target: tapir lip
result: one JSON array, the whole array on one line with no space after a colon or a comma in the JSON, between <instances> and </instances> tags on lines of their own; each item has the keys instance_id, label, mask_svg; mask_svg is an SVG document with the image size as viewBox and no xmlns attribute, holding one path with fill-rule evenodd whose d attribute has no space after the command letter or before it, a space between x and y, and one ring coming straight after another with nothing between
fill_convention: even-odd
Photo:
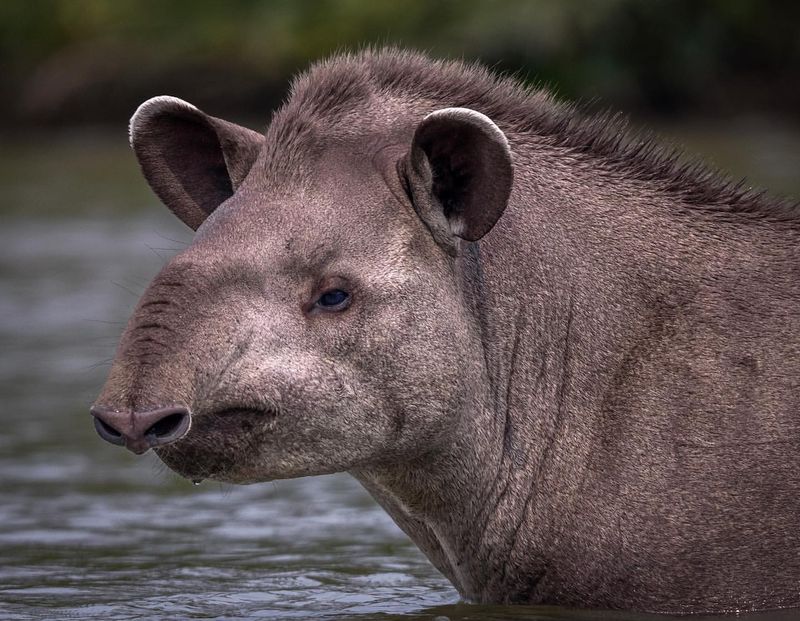
<instances>
[{"instance_id":1,"label":"tapir lip","mask_svg":"<svg viewBox=\"0 0 800 621\"><path fill-rule=\"evenodd\" d=\"M270 408L265 407L235 406L217 409L213 411L213 414L220 416L227 416L239 414L252 414L274 416L275 412Z\"/></svg>"},{"instance_id":2,"label":"tapir lip","mask_svg":"<svg viewBox=\"0 0 800 621\"><path fill-rule=\"evenodd\" d=\"M278 414L277 409L266 407L255 407L233 406L207 409L200 408L190 432L178 442L155 449L156 454L170 468L182 477L192 480L214 479L219 480L227 480L230 475L238 471L252 456L235 449L237 442L236 438L247 438L248 442L259 443L271 432Z\"/></svg>"},{"instance_id":3,"label":"tapir lip","mask_svg":"<svg viewBox=\"0 0 800 621\"><path fill-rule=\"evenodd\" d=\"M203 417L213 418L252 417L267 420L271 420L277 417L277 413L274 408L258 406L254 407L250 406L232 406L220 408L212 409L201 415Z\"/></svg>"},{"instance_id":4,"label":"tapir lip","mask_svg":"<svg viewBox=\"0 0 800 621\"><path fill-rule=\"evenodd\" d=\"M187 434L177 443L164 448L179 448L198 442L204 443L202 439L209 435L264 432L272 428L278 415L277 409L265 406L227 406L223 407L205 409L199 408L194 418L191 432Z\"/></svg>"}]
</instances>

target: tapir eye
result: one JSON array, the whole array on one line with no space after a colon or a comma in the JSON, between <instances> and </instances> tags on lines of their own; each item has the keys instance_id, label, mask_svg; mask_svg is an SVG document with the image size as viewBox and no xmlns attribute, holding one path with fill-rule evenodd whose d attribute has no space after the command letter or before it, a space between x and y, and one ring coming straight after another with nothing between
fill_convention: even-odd
<instances>
[{"instance_id":1,"label":"tapir eye","mask_svg":"<svg viewBox=\"0 0 800 621\"><path fill-rule=\"evenodd\" d=\"M322 294L317 301L317 306L329 311L338 311L343 310L349 306L351 297L349 293L340 289L331 289Z\"/></svg>"}]
</instances>

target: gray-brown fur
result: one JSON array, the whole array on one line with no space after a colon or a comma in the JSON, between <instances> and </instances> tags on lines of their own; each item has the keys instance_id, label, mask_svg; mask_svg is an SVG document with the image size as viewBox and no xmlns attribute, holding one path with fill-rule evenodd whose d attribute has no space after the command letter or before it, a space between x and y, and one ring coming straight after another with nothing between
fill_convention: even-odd
<instances>
[{"instance_id":1,"label":"gray-brown fur","mask_svg":"<svg viewBox=\"0 0 800 621\"><path fill-rule=\"evenodd\" d=\"M189 433L156 449L165 463L186 477L249 482L346 470L355 475L444 574L471 600L685 612L800 606L800 459L797 453L800 352L800 216L795 207L737 187L696 165L684 165L647 143L620 140L616 121L581 120L575 110L478 68L390 50L335 57L300 77L263 137L167 99L145 108L132 123L132 143L149 182L170 208L198 231L194 243L169 263L145 293L127 328L95 413L119 428L133 450L147 449L142 414L172 405L192 411ZM330 289L348 289L353 297L346 311L322 311L315 300Z\"/></svg>"}]
</instances>

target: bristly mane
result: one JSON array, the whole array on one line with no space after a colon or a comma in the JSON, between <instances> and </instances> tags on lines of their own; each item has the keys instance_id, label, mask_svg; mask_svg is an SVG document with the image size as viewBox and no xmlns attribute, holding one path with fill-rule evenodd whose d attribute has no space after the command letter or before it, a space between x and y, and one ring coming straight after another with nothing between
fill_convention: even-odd
<instances>
[{"instance_id":1,"label":"bristly mane","mask_svg":"<svg viewBox=\"0 0 800 621\"><path fill-rule=\"evenodd\" d=\"M269 131L271 150L287 148L315 124L323 123L329 127L344 116L365 105L375 96L442 103L441 107L467 107L486 114L504 130L520 133L530 132L567 151L573 157L585 157L603 169L626 178L647 182L691 207L718 212L736 213L773 220L800 221L800 204L767 196L763 191L755 191L743 181L737 183L695 159L687 161L679 151L662 147L650 136L631 134L624 119L618 115L585 116L576 106L558 102L545 90L529 88L515 79L494 74L481 65L432 59L420 53L385 47L335 56L314 65L294 80L289 98L274 116Z\"/></svg>"}]
</instances>

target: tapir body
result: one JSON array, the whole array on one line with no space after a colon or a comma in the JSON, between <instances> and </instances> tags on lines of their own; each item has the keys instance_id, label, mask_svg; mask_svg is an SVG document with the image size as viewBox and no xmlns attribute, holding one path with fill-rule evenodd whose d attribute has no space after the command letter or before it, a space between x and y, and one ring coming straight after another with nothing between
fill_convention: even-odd
<instances>
[{"instance_id":1,"label":"tapir body","mask_svg":"<svg viewBox=\"0 0 800 621\"><path fill-rule=\"evenodd\" d=\"M669 612L733 611L800 606L800 379L800 212L634 138L624 139L617 121L586 118L548 96L478 68L392 49L334 57L296 79L286 104L273 115L265 136L210 116L180 100L161 96L142 105L131 121L131 141L146 178L162 201L197 232L193 243L169 262L145 292L122 337L110 376L92 411L102 437L141 453L152 446L165 463L183 476L244 483L341 471L352 472L465 598L480 602L532 603Z\"/></svg>"}]
</instances>

